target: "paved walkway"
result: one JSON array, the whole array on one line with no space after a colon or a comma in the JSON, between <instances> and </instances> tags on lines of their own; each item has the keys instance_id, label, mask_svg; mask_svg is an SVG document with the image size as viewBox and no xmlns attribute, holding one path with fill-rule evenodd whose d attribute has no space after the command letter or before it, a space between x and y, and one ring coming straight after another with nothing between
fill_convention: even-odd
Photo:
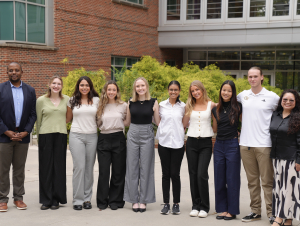
<instances>
[{"instance_id":1,"label":"paved walkway","mask_svg":"<svg viewBox=\"0 0 300 226\"><path fill-rule=\"evenodd\" d=\"M107 209L103 211L99 211L96 207L95 195L97 182L98 170L97 164L95 164L95 173L94 194L92 200L93 209L89 210L76 211L72 209L72 158L69 150L67 153L67 186L68 204L61 206L59 210L51 210L41 211L38 196L39 189L38 178L38 150L36 146L31 146L29 152L26 167L26 180L25 185L26 193L24 197L24 202L28 205L28 209L24 211L17 210L12 204L11 194L8 206L9 210L5 213L0 213L0 226L21 226L52 225L61 226L70 225L74 226L91 225L134 225L146 226L149 225L203 225L207 226L214 225L227 225L233 226L246 224L255 226L266 225L270 225L267 217L265 213L265 205L263 201L263 207L262 220L249 223L242 223L240 219L250 212L249 204L250 202L245 173L243 167L241 175L241 196L240 194L241 213L236 220L228 221L219 221L215 219L214 189L213 166L212 161L209 170L209 175L211 210L207 218L190 217L189 213L191 210L191 199L190 195L187 162L186 157L184 157L181 172L182 188L180 208L181 208L181 215L160 215L162 200L161 177L161 171L160 160L156 150L155 172L156 194L157 203L149 204L145 213L134 213L131 209L131 204L126 203L124 208L114 211ZM294 226L300 223L294 220Z\"/></svg>"}]
</instances>

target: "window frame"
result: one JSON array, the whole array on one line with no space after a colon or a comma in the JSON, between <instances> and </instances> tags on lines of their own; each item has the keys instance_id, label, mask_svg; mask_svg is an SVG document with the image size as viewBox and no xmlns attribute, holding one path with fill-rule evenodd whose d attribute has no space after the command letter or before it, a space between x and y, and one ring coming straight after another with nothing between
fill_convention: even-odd
<instances>
[{"instance_id":1,"label":"window frame","mask_svg":"<svg viewBox=\"0 0 300 226\"><path fill-rule=\"evenodd\" d=\"M29 44L47 46L45 45L49 44L49 26L48 21L49 23L48 16L49 18L49 13L48 9L52 7L49 7L52 2L53 4L53 0L45 0L45 5L37 3L30 2L27 0L0 0L0 2L13 2L13 13L14 23L13 21L14 27L14 39L12 40L0 40L0 42L12 43ZM27 41L28 39L28 17L27 6L28 4L38 6L44 7L45 9L45 41L44 43L34 42ZM16 6L16 2L19 2L25 4L25 21L26 37L26 41L23 41L16 40L16 12L15 14Z\"/></svg>"},{"instance_id":2,"label":"window frame","mask_svg":"<svg viewBox=\"0 0 300 226\"><path fill-rule=\"evenodd\" d=\"M247 16L246 17L247 13L247 7L246 3L248 3L244 0L242 0L243 2L243 17L239 18L228 18L228 12L229 0L225 0L225 17L224 15L225 21L223 21L228 23L233 22L246 22Z\"/></svg>"},{"instance_id":3,"label":"window frame","mask_svg":"<svg viewBox=\"0 0 300 226\"><path fill-rule=\"evenodd\" d=\"M222 0L221 1L221 18L217 19L211 19L207 18L207 5L208 1L206 0L205 1L205 3L203 7L204 9L205 18L204 23L209 24L214 23L212 24L217 23L219 23L223 21L224 21L225 9L224 1Z\"/></svg>"},{"instance_id":4,"label":"window frame","mask_svg":"<svg viewBox=\"0 0 300 226\"><path fill-rule=\"evenodd\" d=\"M293 3L292 5L292 0L288 0L290 1L289 6L289 15L287 16L273 16L273 4L274 0L270 0L269 10L270 9L271 9L269 15L270 21L277 21L292 20L292 19L294 15L294 10L292 9Z\"/></svg>"},{"instance_id":5,"label":"window frame","mask_svg":"<svg viewBox=\"0 0 300 226\"><path fill-rule=\"evenodd\" d=\"M295 20L300 19L300 13L298 16L297 13L297 0L295 0L294 3L293 9L294 7L293 13L294 19L297 19Z\"/></svg>"},{"instance_id":6,"label":"window frame","mask_svg":"<svg viewBox=\"0 0 300 226\"><path fill-rule=\"evenodd\" d=\"M183 13L183 10L185 10L185 7L183 7L184 5L184 1L187 1L185 0L181 0L180 3L180 20L167 20L167 0L164 0L162 6L162 11L164 16L163 17L163 24L178 25L182 25L184 21L183 19L183 15L186 15L186 13Z\"/></svg>"},{"instance_id":7,"label":"window frame","mask_svg":"<svg viewBox=\"0 0 300 226\"><path fill-rule=\"evenodd\" d=\"M129 69L127 68L132 68L132 64L131 66L128 66L127 61L128 58L132 59L136 59L138 63L139 60L140 62L141 57L125 56L123 56L111 55L111 62L113 57L113 64L111 64L111 80L112 80L116 81L115 76L115 69L112 67L122 67L125 65L116 65L115 62L115 58L124 58L126 63L126 68Z\"/></svg>"},{"instance_id":8,"label":"window frame","mask_svg":"<svg viewBox=\"0 0 300 226\"><path fill-rule=\"evenodd\" d=\"M271 16L269 15L270 13L270 0L265 0L266 2L266 7L265 16L263 17L250 17L250 8L251 0L248 0L247 5L247 23L248 21L253 22L265 22L269 20L267 19Z\"/></svg>"}]
</instances>

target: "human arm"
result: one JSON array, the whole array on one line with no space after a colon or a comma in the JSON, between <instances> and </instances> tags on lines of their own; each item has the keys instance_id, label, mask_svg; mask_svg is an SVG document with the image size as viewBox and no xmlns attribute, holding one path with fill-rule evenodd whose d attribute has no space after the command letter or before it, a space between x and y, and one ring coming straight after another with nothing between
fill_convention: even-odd
<instances>
[{"instance_id":1,"label":"human arm","mask_svg":"<svg viewBox=\"0 0 300 226\"><path fill-rule=\"evenodd\" d=\"M40 99L39 97L36 103L36 111L37 115L36 128L37 138L39 135L39 133L41 125L43 114L43 102L42 98L44 97L40 97Z\"/></svg>"},{"instance_id":2,"label":"human arm","mask_svg":"<svg viewBox=\"0 0 300 226\"><path fill-rule=\"evenodd\" d=\"M27 122L24 128L24 132L21 132L18 134L21 139L27 136L32 130L37 119L36 106L36 95L35 91L31 86L30 88L30 96L29 96L31 104L30 112L29 116L27 120Z\"/></svg>"},{"instance_id":3,"label":"human arm","mask_svg":"<svg viewBox=\"0 0 300 226\"><path fill-rule=\"evenodd\" d=\"M72 121L73 116L72 109L68 106L67 106L66 121L66 123L68 123Z\"/></svg>"},{"instance_id":4,"label":"human arm","mask_svg":"<svg viewBox=\"0 0 300 226\"><path fill-rule=\"evenodd\" d=\"M187 105L185 108L185 112L184 116L182 120L183 126L185 129L188 125L190 120L190 116L188 115L187 114Z\"/></svg>"},{"instance_id":5,"label":"human arm","mask_svg":"<svg viewBox=\"0 0 300 226\"><path fill-rule=\"evenodd\" d=\"M159 109L158 101L156 99L153 107L154 115L154 120L157 126L158 126L160 122Z\"/></svg>"},{"instance_id":6,"label":"human arm","mask_svg":"<svg viewBox=\"0 0 300 226\"><path fill-rule=\"evenodd\" d=\"M217 121L213 114L212 113L213 122L213 126L212 126L214 134L215 133L217 133Z\"/></svg>"},{"instance_id":7,"label":"human arm","mask_svg":"<svg viewBox=\"0 0 300 226\"><path fill-rule=\"evenodd\" d=\"M124 122L124 126L129 126L131 122L131 116L129 107L130 103L130 101L128 101L128 103L126 107L126 117L124 121L122 122Z\"/></svg>"}]
</instances>

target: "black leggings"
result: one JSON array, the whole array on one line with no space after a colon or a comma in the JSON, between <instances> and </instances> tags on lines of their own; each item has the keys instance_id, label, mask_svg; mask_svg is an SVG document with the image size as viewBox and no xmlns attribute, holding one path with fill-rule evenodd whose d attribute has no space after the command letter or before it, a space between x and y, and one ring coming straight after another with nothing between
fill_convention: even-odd
<instances>
[{"instance_id":1,"label":"black leggings","mask_svg":"<svg viewBox=\"0 0 300 226\"><path fill-rule=\"evenodd\" d=\"M182 161L184 154L184 145L182 148L176 149L175 149L164 147L159 144L158 145L158 152L161 160L162 174L162 183L163 195L164 203L169 203L170 197L170 179L172 180L172 184L173 200L174 203L179 203L180 201L181 184L180 177L180 170Z\"/></svg>"}]
</instances>

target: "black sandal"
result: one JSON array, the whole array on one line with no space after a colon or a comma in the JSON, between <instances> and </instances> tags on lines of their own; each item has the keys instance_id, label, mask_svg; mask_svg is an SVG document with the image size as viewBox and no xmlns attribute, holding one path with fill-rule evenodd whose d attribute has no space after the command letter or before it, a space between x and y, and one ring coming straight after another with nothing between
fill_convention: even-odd
<instances>
[{"instance_id":1,"label":"black sandal","mask_svg":"<svg viewBox=\"0 0 300 226\"><path fill-rule=\"evenodd\" d=\"M273 223L275 222L276 223L280 226L283 226L283 221L280 223L274 220Z\"/></svg>"}]
</instances>

